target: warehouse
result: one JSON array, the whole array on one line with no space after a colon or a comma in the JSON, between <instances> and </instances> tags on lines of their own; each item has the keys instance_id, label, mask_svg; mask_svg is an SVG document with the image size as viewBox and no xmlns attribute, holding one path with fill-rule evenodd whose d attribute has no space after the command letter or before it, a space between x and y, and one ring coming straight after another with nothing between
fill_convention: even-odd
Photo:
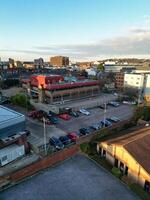
<instances>
[{"instance_id":1,"label":"warehouse","mask_svg":"<svg viewBox=\"0 0 150 200\"><path fill-rule=\"evenodd\" d=\"M20 113L14 111L5 107L0 105L0 139L2 139L16 134L20 132L25 130L25 116Z\"/></svg>"}]
</instances>

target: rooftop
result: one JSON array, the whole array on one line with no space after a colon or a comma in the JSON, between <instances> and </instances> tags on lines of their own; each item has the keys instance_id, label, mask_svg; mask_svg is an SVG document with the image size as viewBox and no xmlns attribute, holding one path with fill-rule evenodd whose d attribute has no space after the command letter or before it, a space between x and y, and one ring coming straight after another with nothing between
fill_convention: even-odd
<instances>
[{"instance_id":1,"label":"rooftop","mask_svg":"<svg viewBox=\"0 0 150 200\"><path fill-rule=\"evenodd\" d=\"M113 139L112 139L105 141L108 145L113 144L119 145L124 147L135 159L146 171L150 174L150 138L150 128L144 128L139 130L138 130L123 136Z\"/></svg>"}]
</instances>

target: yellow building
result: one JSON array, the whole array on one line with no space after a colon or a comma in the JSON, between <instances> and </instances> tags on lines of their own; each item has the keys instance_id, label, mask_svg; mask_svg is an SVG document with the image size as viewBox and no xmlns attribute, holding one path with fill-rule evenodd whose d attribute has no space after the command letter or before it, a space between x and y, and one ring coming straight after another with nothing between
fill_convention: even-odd
<instances>
[{"instance_id":1,"label":"yellow building","mask_svg":"<svg viewBox=\"0 0 150 200\"><path fill-rule=\"evenodd\" d=\"M144 128L142 129L141 129L117 138L108 140L97 144L97 151L102 157L106 157L106 160L114 166L118 168L119 168L123 175L127 176L134 183L140 184L144 189L150 192L150 128Z\"/></svg>"}]
</instances>

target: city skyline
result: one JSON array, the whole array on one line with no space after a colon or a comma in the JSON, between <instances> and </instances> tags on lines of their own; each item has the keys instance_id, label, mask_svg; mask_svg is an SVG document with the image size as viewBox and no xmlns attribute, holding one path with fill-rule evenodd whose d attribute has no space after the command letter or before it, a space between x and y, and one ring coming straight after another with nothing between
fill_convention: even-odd
<instances>
[{"instance_id":1,"label":"city skyline","mask_svg":"<svg viewBox=\"0 0 150 200\"><path fill-rule=\"evenodd\" d=\"M97 0L64 0L60 1L46 0L41 1L27 0L16 0L12 1L8 0L2 0L1 5L0 22L1 26L0 49L0 57L5 60L11 57L17 60L33 60L34 58L43 57L47 62L50 56L59 55L69 56L73 60L92 60L116 57L127 57L148 58L150 51L149 47L150 43L150 17L149 13L150 3L148 0L127 0L122 2L118 0L109 0L111 1Z\"/></svg>"}]
</instances>

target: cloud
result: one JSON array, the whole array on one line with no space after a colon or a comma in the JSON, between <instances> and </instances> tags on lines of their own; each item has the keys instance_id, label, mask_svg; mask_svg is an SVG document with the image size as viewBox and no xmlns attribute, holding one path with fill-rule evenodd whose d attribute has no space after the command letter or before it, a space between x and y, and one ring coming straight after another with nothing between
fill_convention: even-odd
<instances>
[{"instance_id":1,"label":"cloud","mask_svg":"<svg viewBox=\"0 0 150 200\"><path fill-rule=\"evenodd\" d=\"M140 28L136 26L136 27L129 28L129 31L125 35L118 37L103 40L96 42L84 44L69 44L59 45L51 44L43 46L39 46L28 49L12 49L8 50L6 49L1 49L0 52L5 52L21 54L26 55L32 55L32 57L38 56L49 57L55 55L64 55L68 56L72 59L85 60L94 59L92 58L111 57L116 57L129 56L129 57L133 55L137 57L140 56L146 57L144 56L150 55L150 29L145 27L140 27ZM148 19L148 15L147 17L145 16L146 19Z\"/></svg>"}]
</instances>

